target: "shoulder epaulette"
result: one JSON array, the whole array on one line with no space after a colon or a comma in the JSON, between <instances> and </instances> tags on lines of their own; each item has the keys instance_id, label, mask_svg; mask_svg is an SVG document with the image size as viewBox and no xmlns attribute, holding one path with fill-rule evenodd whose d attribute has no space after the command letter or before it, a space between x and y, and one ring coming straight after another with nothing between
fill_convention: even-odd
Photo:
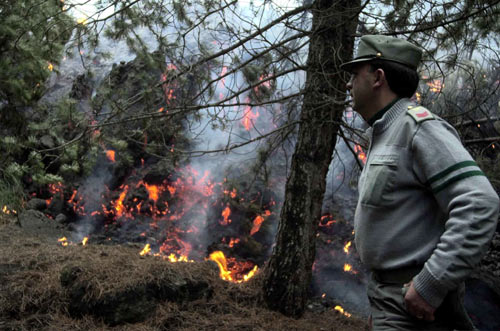
<instances>
[{"instance_id":1,"label":"shoulder epaulette","mask_svg":"<svg viewBox=\"0 0 500 331\"><path fill-rule=\"evenodd\" d=\"M409 115L418 123L428 120L435 119L434 115L431 112L425 108L421 106L408 106L407 114Z\"/></svg>"}]
</instances>

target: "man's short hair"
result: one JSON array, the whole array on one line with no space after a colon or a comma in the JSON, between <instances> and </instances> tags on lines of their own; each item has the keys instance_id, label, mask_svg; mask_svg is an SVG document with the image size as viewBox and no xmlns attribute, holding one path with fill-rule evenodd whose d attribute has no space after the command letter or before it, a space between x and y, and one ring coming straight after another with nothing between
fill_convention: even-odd
<instances>
[{"instance_id":1,"label":"man's short hair","mask_svg":"<svg viewBox=\"0 0 500 331\"><path fill-rule=\"evenodd\" d=\"M396 62L376 59L369 62L372 72L380 68L383 70L390 89L400 97L411 98L417 89L419 81L419 77L417 72L411 68Z\"/></svg>"}]
</instances>

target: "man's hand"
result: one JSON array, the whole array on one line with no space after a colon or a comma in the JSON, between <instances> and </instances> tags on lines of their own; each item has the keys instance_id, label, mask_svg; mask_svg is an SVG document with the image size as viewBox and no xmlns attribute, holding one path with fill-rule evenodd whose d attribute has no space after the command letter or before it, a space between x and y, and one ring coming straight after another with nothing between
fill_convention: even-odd
<instances>
[{"instance_id":1,"label":"man's hand","mask_svg":"<svg viewBox=\"0 0 500 331\"><path fill-rule=\"evenodd\" d=\"M436 309L430 305L418 294L413 285L413 281L408 284L405 284L405 287L409 287L404 299L407 311L418 319L429 321L434 321L435 317L434 318L434 313Z\"/></svg>"}]
</instances>

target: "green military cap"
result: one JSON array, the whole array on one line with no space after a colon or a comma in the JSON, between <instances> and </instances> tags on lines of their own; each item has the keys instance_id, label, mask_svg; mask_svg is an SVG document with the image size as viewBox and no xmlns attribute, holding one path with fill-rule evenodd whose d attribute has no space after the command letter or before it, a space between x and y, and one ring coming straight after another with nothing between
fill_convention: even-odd
<instances>
[{"instance_id":1,"label":"green military cap","mask_svg":"<svg viewBox=\"0 0 500 331\"><path fill-rule=\"evenodd\" d=\"M356 57L351 61L341 64L340 69L347 71L351 71L354 65L358 63L369 61L376 59L392 61L408 66L412 69L416 70L421 59L422 51L420 48L405 40L382 35L366 35L361 37L357 50Z\"/></svg>"}]
</instances>

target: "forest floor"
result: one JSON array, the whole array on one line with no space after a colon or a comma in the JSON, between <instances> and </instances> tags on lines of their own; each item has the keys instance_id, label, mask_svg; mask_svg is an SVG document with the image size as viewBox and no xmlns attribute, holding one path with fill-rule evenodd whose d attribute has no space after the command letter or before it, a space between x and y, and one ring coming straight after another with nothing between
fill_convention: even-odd
<instances>
[{"instance_id":1,"label":"forest floor","mask_svg":"<svg viewBox=\"0 0 500 331\"><path fill-rule=\"evenodd\" d=\"M56 239L60 234L56 229L42 230L20 228L15 217L0 215L0 330L347 330L351 331L366 330L365 319L353 315L348 317L332 308L317 310L312 303L302 318L293 319L265 308L260 296L261 278L259 274L250 281L240 284L229 283L220 279L217 266L212 261L171 263L155 256L139 256L137 247L130 245L114 245L74 244L63 247Z\"/></svg>"}]
</instances>

